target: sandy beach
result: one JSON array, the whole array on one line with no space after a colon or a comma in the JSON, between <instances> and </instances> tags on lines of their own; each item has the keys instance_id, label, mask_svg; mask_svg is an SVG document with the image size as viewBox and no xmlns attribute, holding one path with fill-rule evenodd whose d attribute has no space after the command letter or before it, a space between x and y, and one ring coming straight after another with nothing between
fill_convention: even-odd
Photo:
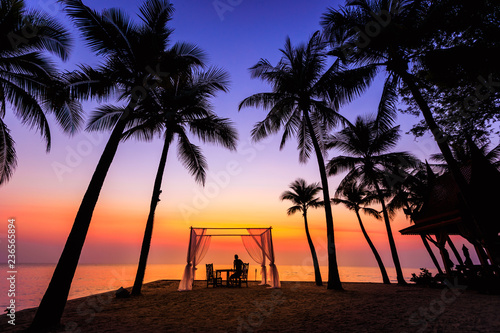
<instances>
[{"instance_id":1,"label":"sandy beach","mask_svg":"<svg viewBox=\"0 0 500 333\"><path fill-rule=\"evenodd\" d=\"M311 282L282 282L282 289L268 289L251 281L248 288L206 288L205 281L196 281L194 290L190 292L177 292L178 281L163 280L145 284L142 296L120 299L114 297L114 291L69 301L62 319L62 326L53 332L500 332L500 295L487 295L452 284L451 288L433 289L413 285L403 286L370 283L344 283L344 292L327 290L326 286L318 287ZM16 326L8 325L6 315L1 315L0 332L16 332L27 328L33 318L36 308L16 312Z\"/></svg>"}]
</instances>

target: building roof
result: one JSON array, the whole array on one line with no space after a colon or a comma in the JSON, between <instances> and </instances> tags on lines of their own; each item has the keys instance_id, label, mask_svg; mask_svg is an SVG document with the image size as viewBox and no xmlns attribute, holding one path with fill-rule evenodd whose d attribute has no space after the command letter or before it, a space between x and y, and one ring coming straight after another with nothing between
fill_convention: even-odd
<instances>
[{"instance_id":1,"label":"building roof","mask_svg":"<svg viewBox=\"0 0 500 333\"><path fill-rule=\"evenodd\" d=\"M400 230L401 234L433 234L444 230L449 234L462 234L463 228L469 228L472 222L467 213L457 185L451 173L449 172L430 181L430 188L428 197L421 210L411 218L416 224L407 228ZM497 234L500 230L500 219L499 214L495 212L496 208L500 203L500 172L483 157L475 153L470 163L461 167L461 171L470 188L476 207L480 207L480 223L482 228Z\"/></svg>"}]
</instances>

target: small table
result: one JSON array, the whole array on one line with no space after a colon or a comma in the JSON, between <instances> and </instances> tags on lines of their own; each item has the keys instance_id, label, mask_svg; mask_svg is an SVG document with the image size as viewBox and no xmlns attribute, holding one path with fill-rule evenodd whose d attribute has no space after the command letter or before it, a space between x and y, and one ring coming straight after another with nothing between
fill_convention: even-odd
<instances>
[{"instance_id":1,"label":"small table","mask_svg":"<svg viewBox=\"0 0 500 333\"><path fill-rule=\"evenodd\" d=\"M216 272L221 272L221 275L223 271L224 272L226 273L226 286L229 286L229 281L230 273L233 273L237 271L234 269L217 269Z\"/></svg>"}]
</instances>

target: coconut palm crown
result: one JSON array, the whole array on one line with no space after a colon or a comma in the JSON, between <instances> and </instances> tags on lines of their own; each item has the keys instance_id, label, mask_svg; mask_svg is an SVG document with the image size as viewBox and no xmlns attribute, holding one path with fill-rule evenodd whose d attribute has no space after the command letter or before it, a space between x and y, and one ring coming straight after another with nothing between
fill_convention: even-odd
<instances>
[{"instance_id":1,"label":"coconut palm crown","mask_svg":"<svg viewBox=\"0 0 500 333\"><path fill-rule=\"evenodd\" d=\"M2 33L0 37L0 185L5 184L12 176L17 165L17 158L14 139L4 119L7 111L12 113L26 126L39 132L45 142L47 152L51 147L51 132L47 115L52 114L65 133L75 134L82 124L82 109L80 103L71 96L67 88L69 83L64 75L58 72L52 61L44 53L52 54L64 61L68 59L71 46L70 34L60 23L50 16L42 12L27 8L25 2L21 0L0 0L0 29Z\"/></svg>"}]
</instances>

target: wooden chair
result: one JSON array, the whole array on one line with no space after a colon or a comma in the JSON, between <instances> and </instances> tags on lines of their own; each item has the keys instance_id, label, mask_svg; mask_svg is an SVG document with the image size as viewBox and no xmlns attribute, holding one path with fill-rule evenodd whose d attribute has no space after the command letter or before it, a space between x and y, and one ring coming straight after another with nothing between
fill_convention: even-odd
<instances>
[{"instance_id":1,"label":"wooden chair","mask_svg":"<svg viewBox=\"0 0 500 333\"><path fill-rule=\"evenodd\" d=\"M211 264L206 264L206 275L207 283L207 287L208 289L209 285L213 285L213 287L222 286L222 277L220 276L220 272L216 272L214 275L213 263Z\"/></svg>"},{"instance_id":2,"label":"wooden chair","mask_svg":"<svg viewBox=\"0 0 500 333\"><path fill-rule=\"evenodd\" d=\"M248 288L248 277L249 267L249 263L244 263L242 269L242 273L239 278L239 287L241 287L242 282L246 282L245 283Z\"/></svg>"}]
</instances>

